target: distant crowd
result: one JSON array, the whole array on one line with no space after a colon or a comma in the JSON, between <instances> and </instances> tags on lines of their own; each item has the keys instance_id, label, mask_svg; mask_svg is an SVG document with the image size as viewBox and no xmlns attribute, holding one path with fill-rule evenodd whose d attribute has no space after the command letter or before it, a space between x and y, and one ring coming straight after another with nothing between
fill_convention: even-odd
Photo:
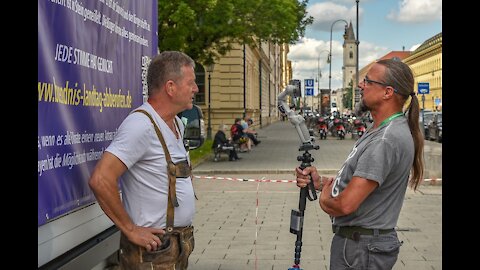
<instances>
[{"instance_id":1,"label":"distant crowd","mask_svg":"<svg viewBox=\"0 0 480 270\"><path fill-rule=\"evenodd\" d=\"M216 133L213 141L212 148L215 154L215 161L217 161L219 155L223 152L228 153L229 157L229 161L235 161L241 159L237 154L237 152L248 152L252 150L252 146L257 146L261 141L257 139L257 132L251 127L253 124L253 120L248 115L243 118L235 118L234 123L230 127L224 124L220 124Z\"/></svg>"}]
</instances>

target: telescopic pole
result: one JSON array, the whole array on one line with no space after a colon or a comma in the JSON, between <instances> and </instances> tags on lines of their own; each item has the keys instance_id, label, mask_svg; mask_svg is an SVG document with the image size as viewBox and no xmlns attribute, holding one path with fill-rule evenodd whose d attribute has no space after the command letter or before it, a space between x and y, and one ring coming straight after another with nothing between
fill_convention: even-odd
<instances>
[{"instance_id":1,"label":"telescopic pole","mask_svg":"<svg viewBox=\"0 0 480 270\"><path fill-rule=\"evenodd\" d=\"M300 189L299 204L299 209L297 210L292 209L291 216L290 232L297 235L295 243L295 250L294 265L287 270L304 270L300 268L300 262L302 242L303 230L303 225L304 213L306 206L306 201L307 197L310 201L317 200L317 195L315 191L313 180L307 186ZM304 151L303 155L297 157L297 160L302 162L300 166L299 166L302 170L310 166L314 159L308 151L309 150L318 150L320 146L309 144L304 144L300 147L299 151Z\"/></svg>"}]
</instances>

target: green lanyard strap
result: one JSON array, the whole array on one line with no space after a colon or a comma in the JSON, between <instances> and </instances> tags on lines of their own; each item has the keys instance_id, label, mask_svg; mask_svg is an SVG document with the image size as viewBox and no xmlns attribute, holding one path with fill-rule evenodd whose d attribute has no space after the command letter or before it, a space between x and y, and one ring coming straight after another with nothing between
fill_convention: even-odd
<instances>
[{"instance_id":1,"label":"green lanyard strap","mask_svg":"<svg viewBox=\"0 0 480 270\"><path fill-rule=\"evenodd\" d=\"M403 115L403 112L398 112L394 114L389 117L380 123L379 128L384 125L396 118Z\"/></svg>"}]
</instances>

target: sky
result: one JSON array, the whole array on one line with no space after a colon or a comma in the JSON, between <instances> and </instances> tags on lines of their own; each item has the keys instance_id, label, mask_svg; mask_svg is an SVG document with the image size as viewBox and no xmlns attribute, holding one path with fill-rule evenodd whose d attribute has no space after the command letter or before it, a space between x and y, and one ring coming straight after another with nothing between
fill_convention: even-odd
<instances>
[{"instance_id":1,"label":"sky","mask_svg":"<svg viewBox=\"0 0 480 270\"><path fill-rule=\"evenodd\" d=\"M305 36L294 45L290 45L290 51L286 57L292 62L293 78L301 80L304 86L304 79L316 79L319 65L321 74L320 83L320 89L328 89L329 81L329 66L327 62L330 46L330 34L332 38L332 68L331 89L342 88L343 45L344 21L339 21L332 25L337 20L341 19L352 23L355 35L359 40L359 71L370 63L392 51L413 51L425 41L437 34L442 32L442 0L359 0L358 7L359 19L359 36L356 31L356 22L357 4L355 0L309 0L307 7L308 14L314 18L313 23L306 28ZM317 85L315 85L315 96L317 93Z\"/></svg>"}]
</instances>

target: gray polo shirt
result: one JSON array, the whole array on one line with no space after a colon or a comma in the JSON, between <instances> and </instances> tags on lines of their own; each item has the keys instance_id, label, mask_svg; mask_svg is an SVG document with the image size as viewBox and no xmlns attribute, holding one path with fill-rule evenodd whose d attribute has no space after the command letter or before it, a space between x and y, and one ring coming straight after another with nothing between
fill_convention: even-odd
<instances>
[{"instance_id":1,"label":"gray polo shirt","mask_svg":"<svg viewBox=\"0 0 480 270\"><path fill-rule=\"evenodd\" d=\"M403 202L414 157L414 145L412 136L405 116L400 116L378 128L369 130L356 143L336 177L331 196L335 197L342 192L353 176L361 177L378 182L379 186L364 200L356 211L346 216L332 218L333 225L344 226L361 226L367 228L390 229L396 226Z\"/></svg>"}]
</instances>

